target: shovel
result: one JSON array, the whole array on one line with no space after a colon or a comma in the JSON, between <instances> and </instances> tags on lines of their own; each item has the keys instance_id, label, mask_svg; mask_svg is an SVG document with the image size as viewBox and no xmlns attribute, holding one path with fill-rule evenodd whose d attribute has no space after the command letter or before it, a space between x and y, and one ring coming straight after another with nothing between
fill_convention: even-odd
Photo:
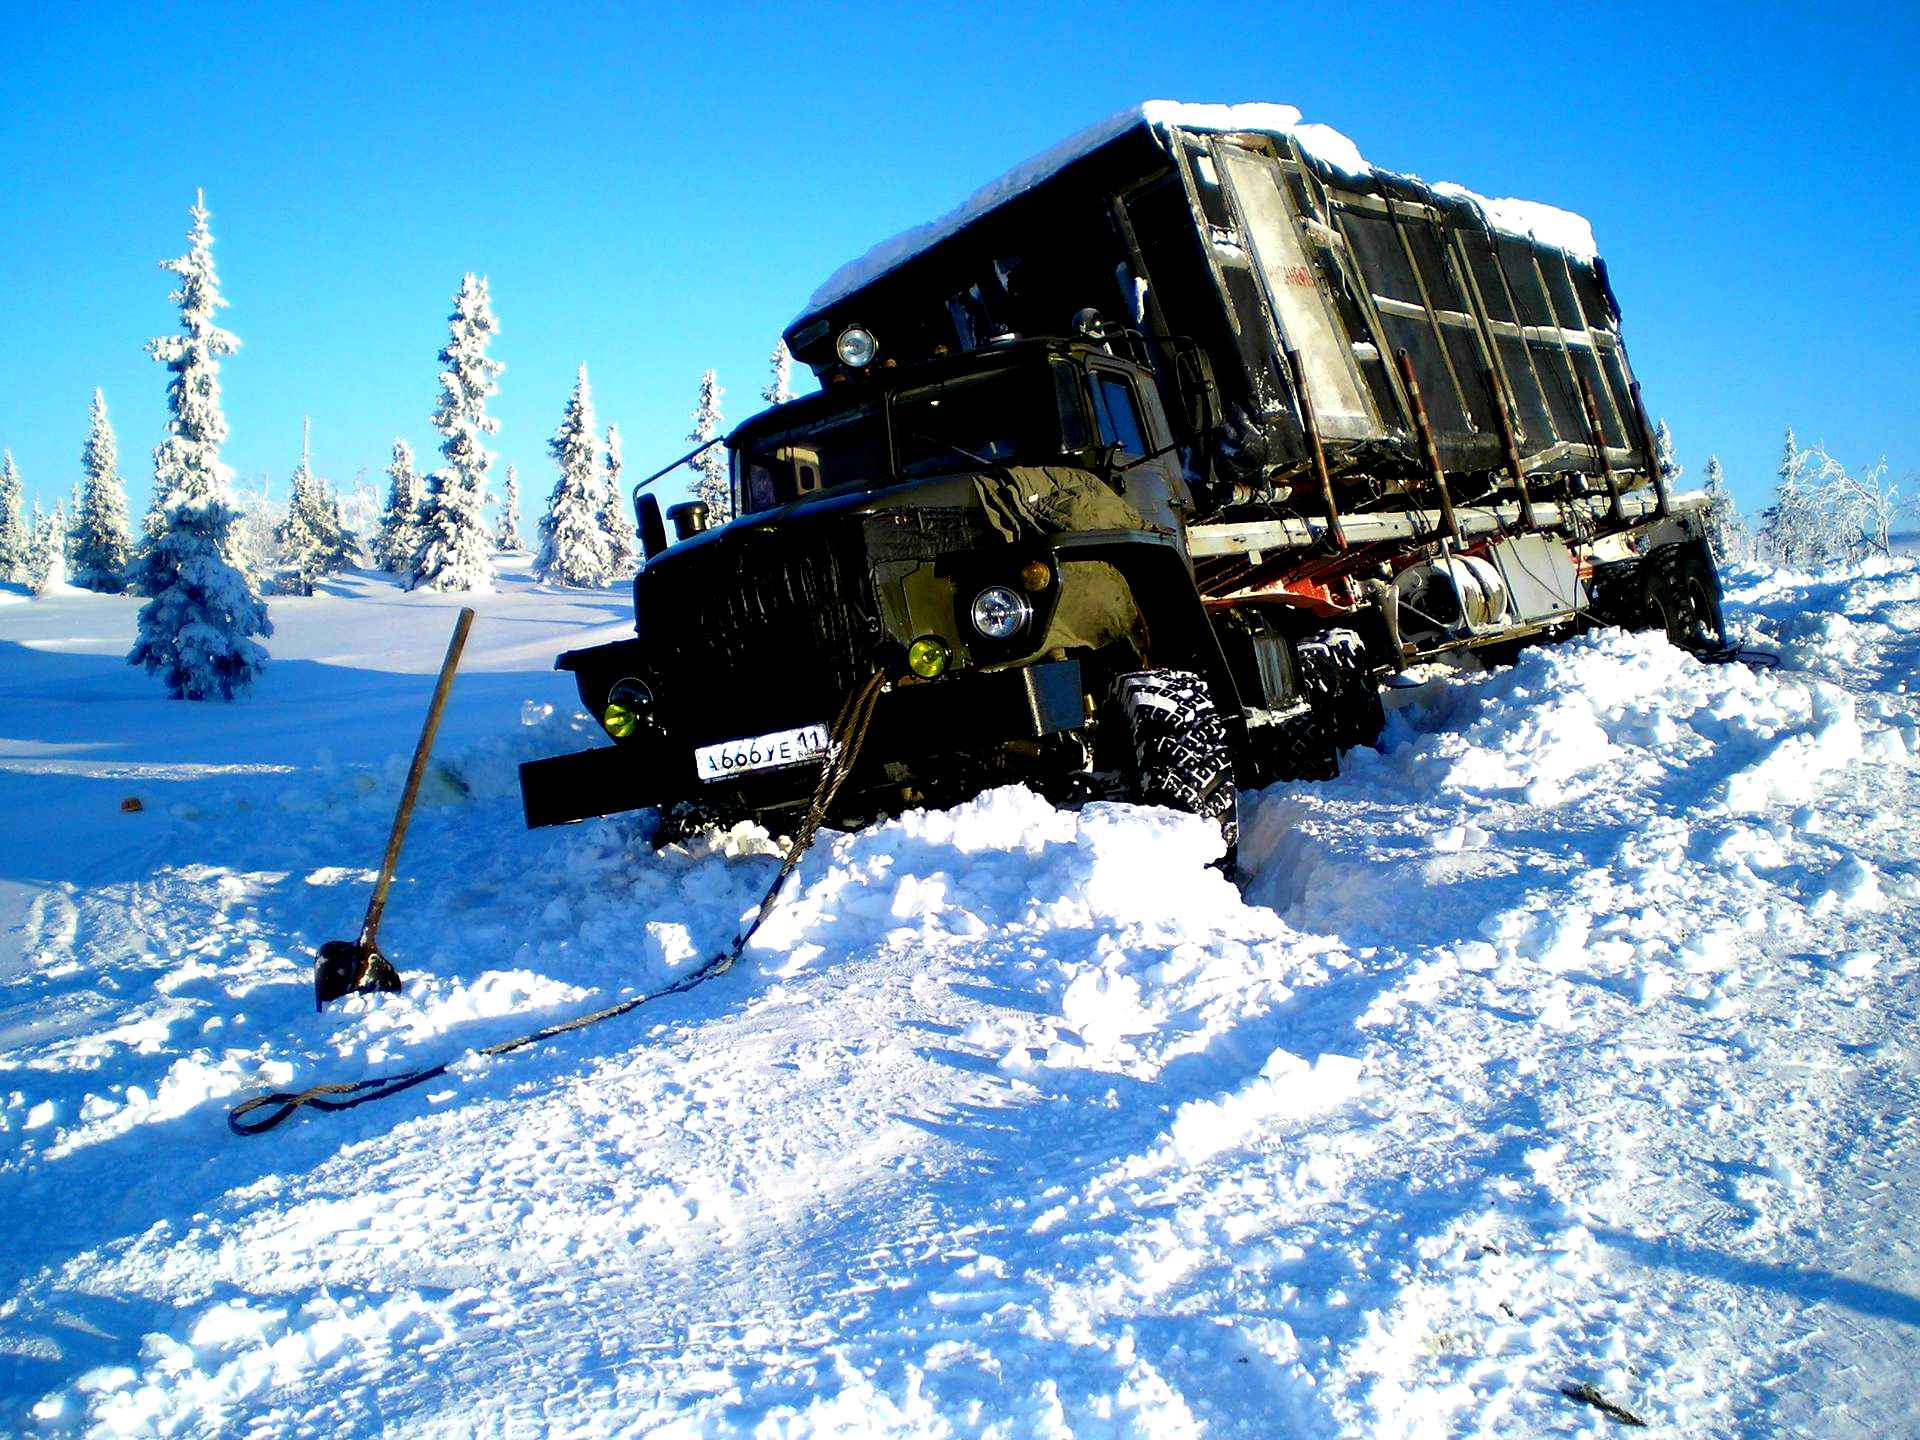
<instances>
[{"instance_id":1,"label":"shovel","mask_svg":"<svg viewBox=\"0 0 1920 1440\"><path fill-rule=\"evenodd\" d=\"M470 607L461 609L443 662L388 839L382 864L358 939L329 941L320 948L314 974L316 1011L338 997L360 992L399 992L402 982L395 968L377 947L376 937L403 842L450 689L475 613Z\"/></svg>"}]
</instances>

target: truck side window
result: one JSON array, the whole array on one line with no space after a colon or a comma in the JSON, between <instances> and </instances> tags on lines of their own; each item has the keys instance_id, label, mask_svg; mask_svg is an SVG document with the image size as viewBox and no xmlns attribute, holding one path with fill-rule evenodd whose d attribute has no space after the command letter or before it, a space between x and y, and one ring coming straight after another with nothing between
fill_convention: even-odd
<instances>
[{"instance_id":1,"label":"truck side window","mask_svg":"<svg viewBox=\"0 0 1920 1440\"><path fill-rule=\"evenodd\" d=\"M1094 406L1099 439L1103 445L1118 444L1122 453L1137 456L1147 454L1138 408L1131 386L1121 376L1095 371L1093 375Z\"/></svg>"}]
</instances>

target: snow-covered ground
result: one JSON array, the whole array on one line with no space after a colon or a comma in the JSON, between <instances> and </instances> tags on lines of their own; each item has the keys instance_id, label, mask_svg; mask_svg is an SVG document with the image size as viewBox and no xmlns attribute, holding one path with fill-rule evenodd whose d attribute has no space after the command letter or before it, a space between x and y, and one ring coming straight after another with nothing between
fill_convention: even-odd
<instances>
[{"instance_id":1,"label":"snow-covered ground","mask_svg":"<svg viewBox=\"0 0 1920 1440\"><path fill-rule=\"evenodd\" d=\"M1920 1414L1920 1117L1920 788L1915 779L1920 562L1908 558L1835 579L1746 576L1735 610L1790 668L1704 667L1649 636L1601 635L1403 696L1380 751L1354 754L1342 778L1249 795L1241 890L1207 867L1218 839L1184 817L1109 805L1063 815L1018 789L822 841L741 967L687 995L369 1107L235 1139L224 1114L242 1094L436 1061L672 977L725 941L775 869L774 847L747 831L653 854L640 816L533 834L520 828L513 764L594 739L551 655L624 629L622 595L550 595L516 580L486 599L383 935L409 990L313 1013L312 948L353 932L455 601L349 578L329 597L274 602L274 664L238 706L173 704L124 664L134 602L79 594L0 605L0 1274L0 1428L28 1433L1477 1436L1613 1433L1616 1420L1563 1392L1583 1386L1673 1436L1898 1436Z\"/></svg>"}]
</instances>

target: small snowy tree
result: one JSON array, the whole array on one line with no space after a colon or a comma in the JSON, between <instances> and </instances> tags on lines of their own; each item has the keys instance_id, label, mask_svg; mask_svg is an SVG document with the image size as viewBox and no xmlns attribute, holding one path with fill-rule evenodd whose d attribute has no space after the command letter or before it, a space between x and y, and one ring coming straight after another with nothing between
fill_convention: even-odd
<instances>
[{"instance_id":1,"label":"small snowy tree","mask_svg":"<svg viewBox=\"0 0 1920 1440\"><path fill-rule=\"evenodd\" d=\"M1676 487L1685 470L1677 461L1673 436L1665 420L1661 419L1657 424L1655 436L1655 452L1656 462L1670 492Z\"/></svg>"},{"instance_id":2,"label":"small snowy tree","mask_svg":"<svg viewBox=\"0 0 1920 1440\"><path fill-rule=\"evenodd\" d=\"M692 496L706 504L710 525L723 524L733 517L725 446L715 444L703 452L694 462L697 473ZM687 438L698 445L712 440L721 433L722 418L721 403L724 393L713 370L709 369L702 374L696 408L691 416L695 425Z\"/></svg>"},{"instance_id":3,"label":"small snowy tree","mask_svg":"<svg viewBox=\"0 0 1920 1440\"><path fill-rule=\"evenodd\" d=\"M64 503L57 503L52 516L48 517L36 545L35 565L32 588L35 595L43 596L69 590L66 545L69 523Z\"/></svg>"},{"instance_id":4,"label":"small snowy tree","mask_svg":"<svg viewBox=\"0 0 1920 1440\"><path fill-rule=\"evenodd\" d=\"M149 599L140 610L138 635L128 660L163 678L173 698L230 699L249 686L265 666L267 653L252 637L272 634L266 610L245 574L230 557L235 513L226 498L230 472L217 453L228 431L220 406L219 361L239 347L237 338L216 324L217 311L228 303L220 294L211 249L213 241L202 196L196 195L188 254L161 266L181 278L171 298L180 308L182 334L152 340L148 351L171 371L168 393L170 414L165 437L154 453L156 496L163 496L161 526L138 562L136 582Z\"/></svg>"},{"instance_id":5,"label":"small snowy tree","mask_svg":"<svg viewBox=\"0 0 1920 1440\"><path fill-rule=\"evenodd\" d=\"M637 570L639 562L639 545L633 517L620 479L623 466L622 441L617 424L609 424L606 436L606 469L605 474L603 527L608 537L610 571L615 579L624 580Z\"/></svg>"},{"instance_id":6,"label":"small snowy tree","mask_svg":"<svg viewBox=\"0 0 1920 1440\"><path fill-rule=\"evenodd\" d=\"M1775 500L1763 513L1759 541L1766 558L1789 567L1804 568L1818 561L1826 551L1823 521L1814 495L1803 479L1808 455L1798 447L1793 429L1786 430L1782 458L1777 469Z\"/></svg>"},{"instance_id":7,"label":"small snowy tree","mask_svg":"<svg viewBox=\"0 0 1920 1440\"><path fill-rule=\"evenodd\" d=\"M793 398L791 382L791 352L782 336L777 341L771 356L771 376L769 384L762 391L763 398L771 405L785 404Z\"/></svg>"},{"instance_id":8,"label":"small snowy tree","mask_svg":"<svg viewBox=\"0 0 1920 1440\"><path fill-rule=\"evenodd\" d=\"M519 528L519 491L516 466L510 464L507 468L504 491L496 533L496 545L501 553L512 555L525 554L527 549Z\"/></svg>"},{"instance_id":9,"label":"small snowy tree","mask_svg":"<svg viewBox=\"0 0 1920 1440\"><path fill-rule=\"evenodd\" d=\"M1849 471L1830 455L1823 445L1816 445L1806 452L1806 460L1818 506L1825 517L1824 531L1829 547L1827 558L1851 564L1872 555L1891 555L1891 530L1899 507L1897 487L1886 479L1887 466L1884 458L1857 475Z\"/></svg>"},{"instance_id":10,"label":"small snowy tree","mask_svg":"<svg viewBox=\"0 0 1920 1440\"><path fill-rule=\"evenodd\" d=\"M604 484L586 367L582 364L562 422L548 445L560 472L540 526L541 546L534 568L536 577L545 583L591 588L607 585L611 578L611 560L604 522Z\"/></svg>"},{"instance_id":11,"label":"small snowy tree","mask_svg":"<svg viewBox=\"0 0 1920 1440\"><path fill-rule=\"evenodd\" d=\"M449 340L438 356L444 368L440 376L442 394L432 420L442 437L440 449L446 464L431 475L422 520L422 541L415 563L412 587L441 591L491 591L493 541L483 514L494 455L485 448L484 439L498 431L499 421L486 413L486 401L498 391L498 377L505 366L485 353L498 328L485 278L469 273L463 279L449 322Z\"/></svg>"},{"instance_id":12,"label":"small snowy tree","mask_svg":"<svg viewBox=\"0 0 1920 1440\"><path fill-rule=\"evenodd\" d=\"M1722 467L1717 455L1709 456L1705 469L1707 504L1705 515L1707 537L1716 559L1723 564L1747 560L1751 542L1733 496L1726 484Z\"/></svg>"},{"instance_id":13,"label":"small snowy tree","mask_svg":"<svg viewBox=\"0 0 1920 1440\"><path fill-rule=\"evenodd\" d=\"M54 533L49 519L37 497L26 525L26 542L20 573L21 580L36 594L58 548L53 539Z\"/></svg>"},{"instance_id":14,"label":"small snowy tree","mask_svg":"<svg viewBox=\"0 0 1920 1440\"><path fill-rule=\"evenodd\" d=\"M290 593L311 596L319 580L352 564L353 548L344 530L336 500L325 483L312 469L310 447L310 420L303 427L302 455L292 477L287 513L274 534L281 556L282 582Z\"/></svg>"},{"instance_id":15,"label":"small snowy tree","mask_svg":"<svg viewBox=\"0 0 1920 1440\"><path fill-rule=\"evenodd\" d=\"M390 481L388 495L371 548L375 563L386 573L408 577L412 575L422 536L420 521L423 501L423 483L414 468L414 454L407 440L396 438L393 444L392 457L386 472Z\"/></svg>"}]
</instances>

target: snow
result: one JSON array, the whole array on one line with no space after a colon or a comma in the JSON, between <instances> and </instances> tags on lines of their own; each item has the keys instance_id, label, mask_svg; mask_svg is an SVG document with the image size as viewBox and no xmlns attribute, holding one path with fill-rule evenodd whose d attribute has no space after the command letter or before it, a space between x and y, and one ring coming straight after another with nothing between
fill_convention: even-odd
<instances>
[{"instance_id":1,"label":"snow","mask_svg":"<svg viewBox=\"0 0 1920 1440\"><path fill-rule=\"evenodd\" d=\"M1393 694L1388 734L1334 780L1246 794L1240 887L1210 868L1218 832L1185 816L1112 804L1061 813L1019 787L822 840L739 967L705 986L541 1048L479 1063L474 1048L681 975L728 939L777 866L777 846L751 826L652 851L645 815L524 832L513 764L597 740L551 654L628 631L621 591L544 591L512 560L480 611L382 934L408 990L311 1010L312 948L353 932L457 601L358 572L276 604L276 662L235 706L172 706L123 662L137 600L80 592L0 609L0 1197L16 1224L4 1256L0 1428L35 1434L1281 1435L1612 1435L1613 1421L1561 1393L1585 1384L1674 1436L1904 1434L1920 1347L1920 1269L1902 1196L1920 1180L1915 1057L1920 559L1820 576L1742 571L1732 613L1787 669L1703 666L1651 637L1605 633ZM241 1095L466 1056L447 1077L398 1098L238 1140L223 1119Z\"/></svg>"},{"instance_id":2,"label":"snow","mask_svg":"<svg viewBox=\"0 0 1920 1440\"><path fill-rule=\"evenodd\" d=\"M1068 165L1139 124L1207 133L1250 132L1293 137L1304 151L1346 176L1362 179L1375 171L1349 136L1321 122L1303 122L1301 112L1291 105L1257 102L1228 105L1151 100L1115 113L1020 164L981 188L949 213L888 238L834 272L814 293L799 320L818 313L1054 175ZM1441 193L1477 204L1495 229L1561 248L1589 264L1599 254L1589 223L1577 214L1534 201L1487 198L1447 181L1432 187Z\"/></svg>"}]
</instances>

